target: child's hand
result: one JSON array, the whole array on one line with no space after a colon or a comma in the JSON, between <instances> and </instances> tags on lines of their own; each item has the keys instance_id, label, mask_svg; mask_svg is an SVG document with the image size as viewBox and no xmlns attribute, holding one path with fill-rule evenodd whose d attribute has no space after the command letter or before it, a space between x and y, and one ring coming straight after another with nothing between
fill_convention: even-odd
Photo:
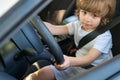
<instances>
[{"instance_id":1,"label":"child's hand","mask_svg":"<svg viewBox=\"0 0 120 80\"><path fill-rule=\"evenodd\" d=\"M64 55L64 60L63 64L59 65L55 63L56 64L54 64L57 69L59 70L63 70L69 67L70 67L70 61L68 56Z\"/></svg>"}]
</instances>

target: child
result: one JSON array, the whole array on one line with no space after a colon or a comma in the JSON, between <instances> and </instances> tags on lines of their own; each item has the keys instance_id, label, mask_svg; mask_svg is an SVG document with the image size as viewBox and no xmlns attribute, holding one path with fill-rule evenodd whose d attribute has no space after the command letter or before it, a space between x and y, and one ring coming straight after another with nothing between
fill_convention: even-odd
<instances>
[{"instance_id":1,"label":"child","mask_svg":"<svg viewBox=\"0 0 120 80\"><path fill-rule=\"evenodd\" d=\"M112 58L111 48L112 46L112 37L110 32L109 30L98 36L93 40L91 42L84 46L76 52L76 57L72 57L64 55L64 63L60 65L57 64L44 67L41 69L29 75L25 80L63 80L67 80L76 75L82 73L80 72L87 70L83 67L88 66L96 66ZM116 4L115 0L77 0L77 6L76 15L78 16L79 20L69 23L66 25L58 25L60 26L49 24L51 23L44 22L45 24L52 33L54 35L60 35L67 34L74 35L74 40L77 47L78 45L78 44L81 38L82 38L86 35L92 31L93 31L102 25L106 25L109 21L113 14L115 9L115 4Z\"/></svg>"}]
</instances>

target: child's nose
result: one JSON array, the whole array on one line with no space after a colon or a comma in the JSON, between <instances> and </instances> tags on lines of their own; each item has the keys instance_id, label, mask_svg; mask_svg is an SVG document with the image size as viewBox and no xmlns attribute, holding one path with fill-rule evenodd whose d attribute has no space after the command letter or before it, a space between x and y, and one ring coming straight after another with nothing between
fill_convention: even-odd
<instances>
[{"instance_id":1,"label":"child's nose","mask_svg":"<svg viewBox=\"0 0 120 80\"><path fill-rule=\"evenodd\" d=\"M88 23L89 22L93 19L92 18L88 13L85 17L85 19Z\"/></svg>"}]
</instances>

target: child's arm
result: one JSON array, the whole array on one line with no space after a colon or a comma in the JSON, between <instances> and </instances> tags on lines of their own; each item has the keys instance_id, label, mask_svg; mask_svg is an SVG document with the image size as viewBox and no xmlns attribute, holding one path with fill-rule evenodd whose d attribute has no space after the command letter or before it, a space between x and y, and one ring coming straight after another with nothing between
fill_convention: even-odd
<instances>
[{"instance_id":1,"label":"child's arm","mask_svg":"<svg viewBox=\"0 0 120 80\"><path fill-rule=\"evenodd\" d=\"M98 58L101 54L102 53L98 50L94 48L92 48L88 51L87 55L80 57L74 57L76 58L72 57L69 57L70 62L70 66L82 66L82 67L90 65L90 64Z\"/></svg>"},{"instance_id":2,"label":"child's arm","mask_svg":"<svg viewBox=\"0 0 120 80\"><path fill-rule=\"evenodd\" d=\"M77 66L84 67L89 65L100 56L101 52L98 50L94 48L92 48L87 54L87 55L79 57L76 57L64 56L65 61L64 62L62 65L56 65L55 63L55 65L57 69L62 70L67 68L71 66Z\"/></svg>"},{"instance_id":3,"label":"child's arm","mask_svg":"<svg viewBox=\"0 0 120 80\"><path fill-rule=\"evenodd\" d=\"M66 25L54 25L47 22L44 22L44 23L53 35L63 35L68 34L68 29Z\"/></svg>"}]
</instances>

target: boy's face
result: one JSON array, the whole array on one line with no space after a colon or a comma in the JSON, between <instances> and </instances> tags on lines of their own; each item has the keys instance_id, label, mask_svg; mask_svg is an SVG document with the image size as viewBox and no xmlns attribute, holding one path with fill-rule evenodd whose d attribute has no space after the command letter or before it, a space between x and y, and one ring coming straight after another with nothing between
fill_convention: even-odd
<instances>
[{"instance_id":1,"label":"boy's face","mask_svg":"<svg viewBox=\"0 0 120 80\"><path fill-rule=\"evenodd\" d=\"M95 13L88 12L84 10L81 9L79 15L79 19L81 22L83 26L81 27L87 31L95 30L99 25L101 21L101 17Z\"/></svg>"}]
</instances>

